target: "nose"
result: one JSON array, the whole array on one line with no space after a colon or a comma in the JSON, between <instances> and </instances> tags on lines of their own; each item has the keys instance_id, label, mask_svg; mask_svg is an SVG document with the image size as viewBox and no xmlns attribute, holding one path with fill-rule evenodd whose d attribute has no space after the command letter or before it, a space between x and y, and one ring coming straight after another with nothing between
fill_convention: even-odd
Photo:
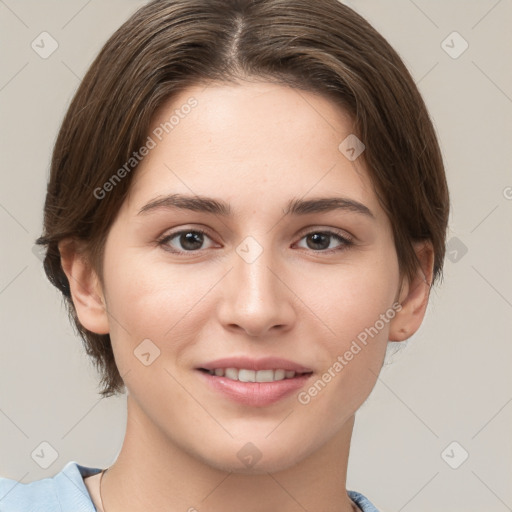
<instances>
[{"instance_id":1,"label":"nose","mask_svg":"<svg viewBox=\"0 0 512 512\"><path fill-rule=\"evenodd\" d=\"M219 318L226 329L235 330L242 330L250 337L263 337L268 334L291 329L295 321L296 316L293 291L287 282L283 264L278 261L271 249L263 249L257 258L253 260L241 251L233 253L233 267L226 277L222 302L219 308ZM250 250L254 252L255 249L253 245Z\"/></svg>"}]
</instances>

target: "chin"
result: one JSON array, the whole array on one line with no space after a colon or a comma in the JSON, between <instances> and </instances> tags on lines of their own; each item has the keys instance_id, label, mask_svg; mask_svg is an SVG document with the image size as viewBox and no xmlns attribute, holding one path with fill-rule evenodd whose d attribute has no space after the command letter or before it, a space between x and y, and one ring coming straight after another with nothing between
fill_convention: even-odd
<instances>
[{"instance_id":1,"label":"chin","mask_svg":"<svg viewBox=\"0 0 512 512\"><path fill-rule=\"evenodd\" d=\"M272 443L264 439L259 442L243 441L234 441L228 446L220 447L211 454L197 453L203 462L209 466L222 471L238 474L261 475L283 471L297 464L303 458L308 455L303 451L304 447L298 439L296 445L291 444L289 438L286 444L276 436Z\"/></svg>"}]
</instances>

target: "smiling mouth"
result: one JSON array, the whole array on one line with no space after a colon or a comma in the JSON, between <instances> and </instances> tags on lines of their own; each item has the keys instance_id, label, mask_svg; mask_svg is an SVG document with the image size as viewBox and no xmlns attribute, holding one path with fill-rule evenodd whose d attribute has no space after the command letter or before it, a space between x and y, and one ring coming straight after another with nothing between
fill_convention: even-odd
<instances>
[{"instance_id":1,"label":"smiling mouth","mask_svg":"<svg viewBox=\"0 0 512 512\"><path fill-rule=\"evenodd\" d=\"M221 368L211 369L199 368L199 370L212 376L223 377L233 381L263 383L264 382L273 382L285 380L312 374L312 372L296 372L292 370L276 369L257 370L231 368Z\"/></svg>"}]
</instances>

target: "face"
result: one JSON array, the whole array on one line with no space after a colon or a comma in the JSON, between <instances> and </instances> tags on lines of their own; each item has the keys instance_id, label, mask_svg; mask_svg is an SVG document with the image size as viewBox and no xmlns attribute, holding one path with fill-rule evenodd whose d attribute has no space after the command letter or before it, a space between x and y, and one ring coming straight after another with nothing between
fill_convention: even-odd
<instances>
[{"instance_id":1,"label":"face","mask_svg":"<svg viewBox=\"0 0 512 512\"><path fill-rule=\"evenodd\" d=\"M137 169L129 192L105 243L103 295L108 311L108 323L116 361L140 420L159 432L164 440L214 467L244 472L240 449L263 456L257 466L262 472L290 467L341 434L376 382L397 307L399 268L389 220L381 208L361 158L351 162L338 146L353 131L351 117L325 97L270 83L245 83L238 85L221 84L189 88L166 105L154 119L148 153ZM296 370L296 375L272 383L236 382L237 372L227 368L254 370L238 372L240 380L282 378L284 372L267 370ZM162 129L174 114L172 129ZM325 198L339 200L328 203L315 202ZM218 368L216 376L204 370Z\"/></svg>"}]
</instances>

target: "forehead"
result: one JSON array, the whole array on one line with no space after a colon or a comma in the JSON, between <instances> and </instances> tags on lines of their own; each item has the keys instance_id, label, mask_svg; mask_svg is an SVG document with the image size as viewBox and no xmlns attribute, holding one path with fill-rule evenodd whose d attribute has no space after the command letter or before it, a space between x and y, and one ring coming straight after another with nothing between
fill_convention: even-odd
<instances>
[{"instance_id":1,"label":"forehead","mask_svg":"<svg viewBox=\"0 0 512 512\"><path fill-rule=\"evenodd\" d=\"M148 135L154 142L154 146L138 166L131 187L129 199L136 206L150 195L176 192L209 196L221 193L230 201L246 204L249 198L255 208L268 206L292 197L314 196L338 193L362 202L374 201L370 178L361 160L350 161L340 148L340 144L349 137L353 137L353 121L350 115L330 99L318 94L292 88L285 85L262 82L245 82L238 84L215 83L190 87L167 101L155 115Z\"/></svg>"}]
</instances>

